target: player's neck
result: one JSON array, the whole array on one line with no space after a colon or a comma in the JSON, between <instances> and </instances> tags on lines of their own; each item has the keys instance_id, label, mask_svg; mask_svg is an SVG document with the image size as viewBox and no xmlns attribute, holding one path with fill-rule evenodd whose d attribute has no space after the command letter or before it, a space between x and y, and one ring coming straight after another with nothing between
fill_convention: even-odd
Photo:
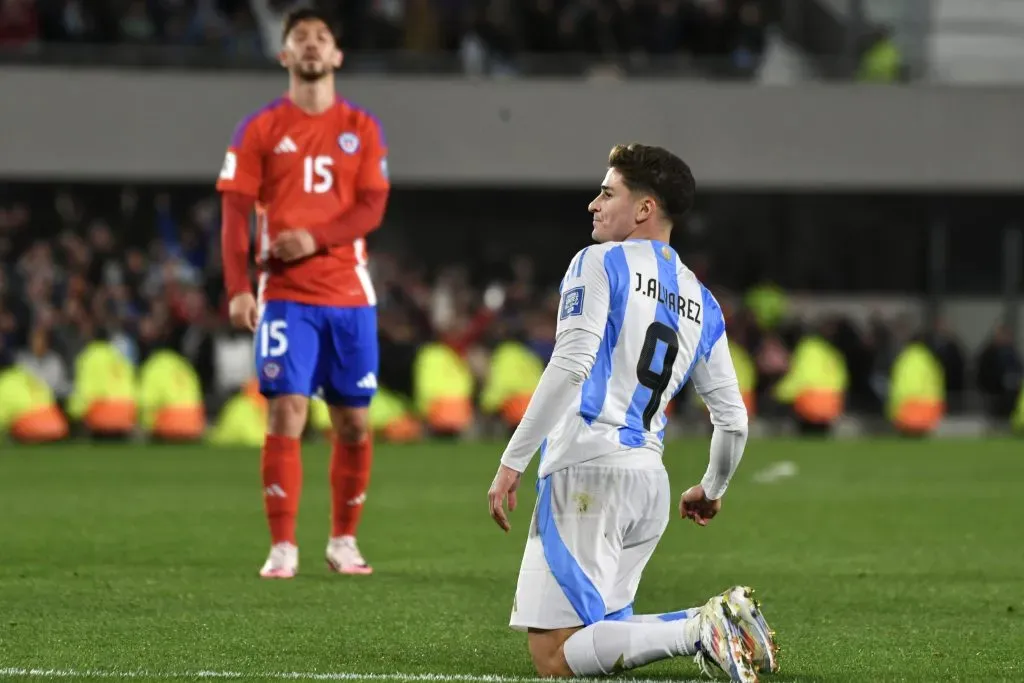
<instances>
[{"instance_id":1,"label":"player's neck","mask_svg":"<svg viewBox=\"0 0 1024 683\"><path fill-rule=\"evenodd\" d=\"M295 105L307 113L312 114L319 114L329 109L335 104L336 98L333 79L329 77L311 83L292 78L289 89L289 97Z\"/></svg>"},{"instance_id":2,"label":"player's neck","mask_svg":"<svg viewBox=\"0 0 1024 683\"><path fill-rule=\"evenodd\" d=\"M671 229L667 227L658 225L643 225L630 234L629 239L641 239L669 243L670 239Z\"/></svg>"}]
</instances>

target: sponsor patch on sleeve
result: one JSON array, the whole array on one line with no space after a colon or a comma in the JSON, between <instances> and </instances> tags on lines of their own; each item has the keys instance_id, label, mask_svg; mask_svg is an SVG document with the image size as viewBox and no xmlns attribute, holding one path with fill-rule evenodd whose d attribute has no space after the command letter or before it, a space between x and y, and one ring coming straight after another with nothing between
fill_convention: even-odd
<instances>
[{"instance_id":1,"label":"sponsor patch on sleeve","mask_svg":"<svg viewBox=\"0 0 1024 683\"><path fill-rule=\"evenodd\" d=\"M564 292L562 299L560 319L564 320L570 317L582 315L585 290L585 286L580 286L568 290Z\"/></svg>"}]
</instances>

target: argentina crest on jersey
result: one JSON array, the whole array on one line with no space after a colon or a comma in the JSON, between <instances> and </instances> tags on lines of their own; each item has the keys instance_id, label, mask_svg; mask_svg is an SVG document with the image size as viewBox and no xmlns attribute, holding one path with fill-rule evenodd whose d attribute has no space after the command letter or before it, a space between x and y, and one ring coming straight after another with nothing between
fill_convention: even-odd
<instances>
[{"instance_id":1,"label":"argentina crest on jersey","mask_svg":"<svg viewBox=\"0 0 1024 683\"><path fill-rule=\"evenodd\" d=\"M568 290L563 294L560 317L563 320L573 316L577 316L582 315L585 290L585 286L579 286Z\"/></svg>"}]
</instances>

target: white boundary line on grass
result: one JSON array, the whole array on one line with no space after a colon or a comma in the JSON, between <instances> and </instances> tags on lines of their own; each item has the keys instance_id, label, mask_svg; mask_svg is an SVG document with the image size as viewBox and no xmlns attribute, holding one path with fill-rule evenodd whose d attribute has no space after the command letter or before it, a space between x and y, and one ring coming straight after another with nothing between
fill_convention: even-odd
<instances>
[{"instance_id":1,"label":"white boundary line on grass","mask_svg":"<svg viewBox=\"0 0 1024 683\"><path fill-rule=\"evenodd\" d=\"M451 682L474 683L551 683L551 679L495 675L411 673L295 672L247 672L202 670L173 672L140 670L56 669L28 668L0 668L0 679L19 677L47 679L134 679L145 678L168 679L241 679L249 678L283 680L352 681L366 680L371 681L443 683ZM707 681L684 680L621 678L615 678L615 683L704 683ZM603 681L607 682L607 678L574 678L581 683Z\"/></svg>"}]
</instances>

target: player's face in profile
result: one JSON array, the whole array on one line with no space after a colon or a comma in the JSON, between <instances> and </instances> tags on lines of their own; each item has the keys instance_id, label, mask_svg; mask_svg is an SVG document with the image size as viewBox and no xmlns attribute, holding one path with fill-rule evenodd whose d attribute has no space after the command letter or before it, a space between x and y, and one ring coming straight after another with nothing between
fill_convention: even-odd
<instances>
[{"instance_id":1,"label":"player's face in profile","mask_svg":"<svg viewBox=\"0 0 1024 683\"><path fill-rule=\"evenodd\" d=\"M291 72L306 82L314 82L329 75L341 65L342 54L335 42L330 30L322 21L316 20L298 22L288 34L287 39L280 55L280 62Z\"/></svg>"},{"instance_id":2,"label":"player's face in profile","mask_svg":"<svg viewBox=\"0 0 1024 683\"><path fill-rule=\"evenodd\" d=\"M632 192L625 186L617 169L609 168L602 183L601 191L588 207L593 216L593 227L592 238L599 243L625 240L635 229L636 200Z\"/></svg>"}]
</instances>

